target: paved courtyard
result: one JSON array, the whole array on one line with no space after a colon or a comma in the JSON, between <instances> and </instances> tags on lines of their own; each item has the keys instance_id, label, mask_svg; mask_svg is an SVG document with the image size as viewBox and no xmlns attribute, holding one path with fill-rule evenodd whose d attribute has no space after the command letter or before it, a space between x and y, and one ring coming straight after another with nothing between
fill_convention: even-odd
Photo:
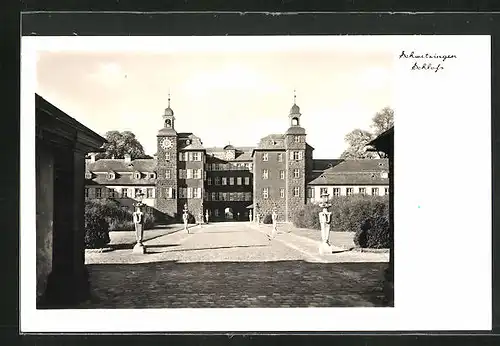
<instances>
[{"instance_id":1,"label":"paved courtyard","mask_svg":"<svg viewBox=\"0 0 500 346\"><path fill-rule=\"evenodd\" d=\"M111 235L113 251L100 253L86 252L86 258L92 289L92 299L80 307L85 308L179 308L274 307L313 307L382 306L382 288L383 270L387 267L388 253L365 253L348 251L322 256L317 253L318 243L310 237L297 234L283 225L277 237L270 241L265 233L271 229L267 225L259 226L246 222L228 222L192 227L189 234L175 229L157 229L145 232L147 254L132 254L133 238L129 239L132 233L115 232ZM345 234L338 241L349 243Z\"/></svg>"}]
</instances>

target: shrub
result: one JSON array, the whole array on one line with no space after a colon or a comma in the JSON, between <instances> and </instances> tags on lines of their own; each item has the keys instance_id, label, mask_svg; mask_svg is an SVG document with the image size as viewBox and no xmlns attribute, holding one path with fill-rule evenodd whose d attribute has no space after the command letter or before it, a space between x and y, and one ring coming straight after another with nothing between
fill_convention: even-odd
<instances>
[{"instance_id":1,"label":"shrub","mask_svg":"<svg viewBox=\"0 0 500 346\"><path fill-rule=\"evenodd\" d=\"M133 222L133 209L121 205L118 201L111 199L94 199L86 202L86 206L98 209L105 218L109 225L109 230L112 231L120 230L125 231L131 231L135 229ZM153 208L146 207L144 211L144 229L151 229L156 223L156 219Z\"/></svg>"},{"instance_id":2,"label":"shrub","mask_svg":"<svg viewBox=\"0 0 500 346\"><path fill-rule=\"evenodd\" d=\"M360 228L356 233L354 239L355 244L360 247L365 248L390 248L390 231L389 222L387 218L383 216L378 216L376 217L371 217L365 220Z\"/></svg>"},{"instance_id":3,"label":"shrub","mask_svg":"<svg viewBox=\"0 0 500 346\"><path fill-rule=\"evenodd\" d=\"M266 214L264 217L262 222L264 223L262 224L272 224L272 215L270 214Z\"/></svg>"},{"instance_id":4,"label":"shrub","mask_svg":"<svg viewBox=\"0 0 500 346\"><path fill-rule=\"evenodd\" d=\"M109 231L109 224L104 213L102 209L92 204L86 204L85 209L85 248L101 248L106 246L110 242Z\"/></svg>"},{"instance_id":5,"label":"shrub","mask_svg":"<svg viewBox=\"0 0 500 346\"><path fill-rule=\"evenodd\" d=\"M330 211L332 212L331 231L350 232L356 232L355 241L357 245L364 247L376 247L381 248L386 247L390 238L388 225L389 213L389 203L388 196L372 196L354 195L352 196L336 196L330 200L331 206ZM320 230L320 227L318 214L322 209L319 205L315 204L307 204L294 215L292 220L295 227ZM362 231L362 225L365 231Z\"/></svg>"}]
</instances>

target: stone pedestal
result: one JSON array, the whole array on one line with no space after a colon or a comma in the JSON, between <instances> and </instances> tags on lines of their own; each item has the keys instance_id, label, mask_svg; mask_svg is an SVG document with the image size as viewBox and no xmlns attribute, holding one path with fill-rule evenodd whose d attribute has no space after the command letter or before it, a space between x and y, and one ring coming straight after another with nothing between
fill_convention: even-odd
<instances>
[{"instance_id":1,"label":"stone pedestal","mask_svg":"<svg viewBox=\"0 0 500 346\"><path fill-rule=\"evenodd\" d=\"M134 247L133 249L133 253L143 254L147 251L146 250L143 244L137 243Z\"/></svg>"}]
</instances>

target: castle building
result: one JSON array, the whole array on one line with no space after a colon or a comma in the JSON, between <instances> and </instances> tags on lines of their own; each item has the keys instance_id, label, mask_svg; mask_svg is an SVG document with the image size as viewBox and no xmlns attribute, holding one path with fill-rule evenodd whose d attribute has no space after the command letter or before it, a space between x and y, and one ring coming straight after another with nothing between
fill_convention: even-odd
<instances>
[{"instance_id":1,"label":"castle building","mask_svg":"<svg viewBox=\"0 0 500 346\"><path fill-rule=\"evenodd\" d=\"M256 147L239 147L229 144L223 147L205 148L200 137L190 132L176 132L174 112L171 107L169 95L168 106L162 115L163 125L157 134L157 153L154 159L133 159L127 154L124 159L96 159L96 155L92 153L86 161L86 182L85 195L86 199L99 198L115 198L127 205L126 201L134 201L142 193L144 203L170 218L179 220L185 206L197 221L208 212L211 220L244 220L255 219L256 213L263 217L276 209L279 221L289 222L305 203L314 203L320 201L323 194L328 193L330 197L357 193L382 195L388 193L387 160L365 160L313 159L313 147L306 142L306 131L301 125L301 111L295 100L288 116L288 129L282 134L270 134L262 138Z\"/></svg>"}]
</instances>

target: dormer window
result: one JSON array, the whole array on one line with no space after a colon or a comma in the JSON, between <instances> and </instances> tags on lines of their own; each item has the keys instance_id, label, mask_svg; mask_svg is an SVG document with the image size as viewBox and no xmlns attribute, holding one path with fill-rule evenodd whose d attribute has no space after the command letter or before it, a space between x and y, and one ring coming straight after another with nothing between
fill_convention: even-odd
<instances>
[{"instance_id":1,"label":"dormer window","mask_svg":"<svg viewBox=\"0 0 500 346\"><path fill-rule=\"evenodd\" d=\"M139 172L134 172L133 175L134 179L138 179L137 180L141 178L141 173Z\"/></svg>"},{"instance_id":2,"label":"dormer window","mask_svg":"<svg viewBox=\"0 0 500 346\"><path fill-rule=\"evenodd\" d=\"M152 179L156 179L156 173L154 172L150 173L149 174L149 178Z\"/></svg>"},{"instance_id":3,"label":"dormer window","mask_svg":"<svg viewBox=\"0 0 500 346\"><path fill-rule=\"evenodd\" d=\"M107 179L110 180L114 180L115 178L116 177L114 172L108 172L107 175Z\"/></svg>"},{"instance_id":4,"label":"dormer window","mask_svg":"<svg viewBox=\"0 0 500 346\"><path fill-rule=\"evenodd\" d=\"M278 143L274 140L270 140L270 144L272 145L276 145Z\"/></svg>"},{"instance_id":5,"label":"dormer window","mask_svg":"<svg viewBox=\"0 0 500 346\"><path fill-rule=\"evenodd\" d=\"M85 179L92 179L92 173L87 171L85 174Z\"/></svg>"},{"instance_id":6,"label":"dormer window","mask_svg":"<svg viewBox=\"0 0 500 346\"><path fill-rule=\"evenodd\" d=\"M383 179L387 179L388 177L388 172L383 171L382 173L381 171L381 178Z\"/></svg>"},{"instance_id":7,"label":"dormer window","mask_svg":"<svg viewBox=\"0 0 500 346\"><path fill-rule=\"evenodd\" d=\"M189 139L188 139L185 141L186 145L190 145L191 144L191 140Z\"/></svg>"}]
</instances>

